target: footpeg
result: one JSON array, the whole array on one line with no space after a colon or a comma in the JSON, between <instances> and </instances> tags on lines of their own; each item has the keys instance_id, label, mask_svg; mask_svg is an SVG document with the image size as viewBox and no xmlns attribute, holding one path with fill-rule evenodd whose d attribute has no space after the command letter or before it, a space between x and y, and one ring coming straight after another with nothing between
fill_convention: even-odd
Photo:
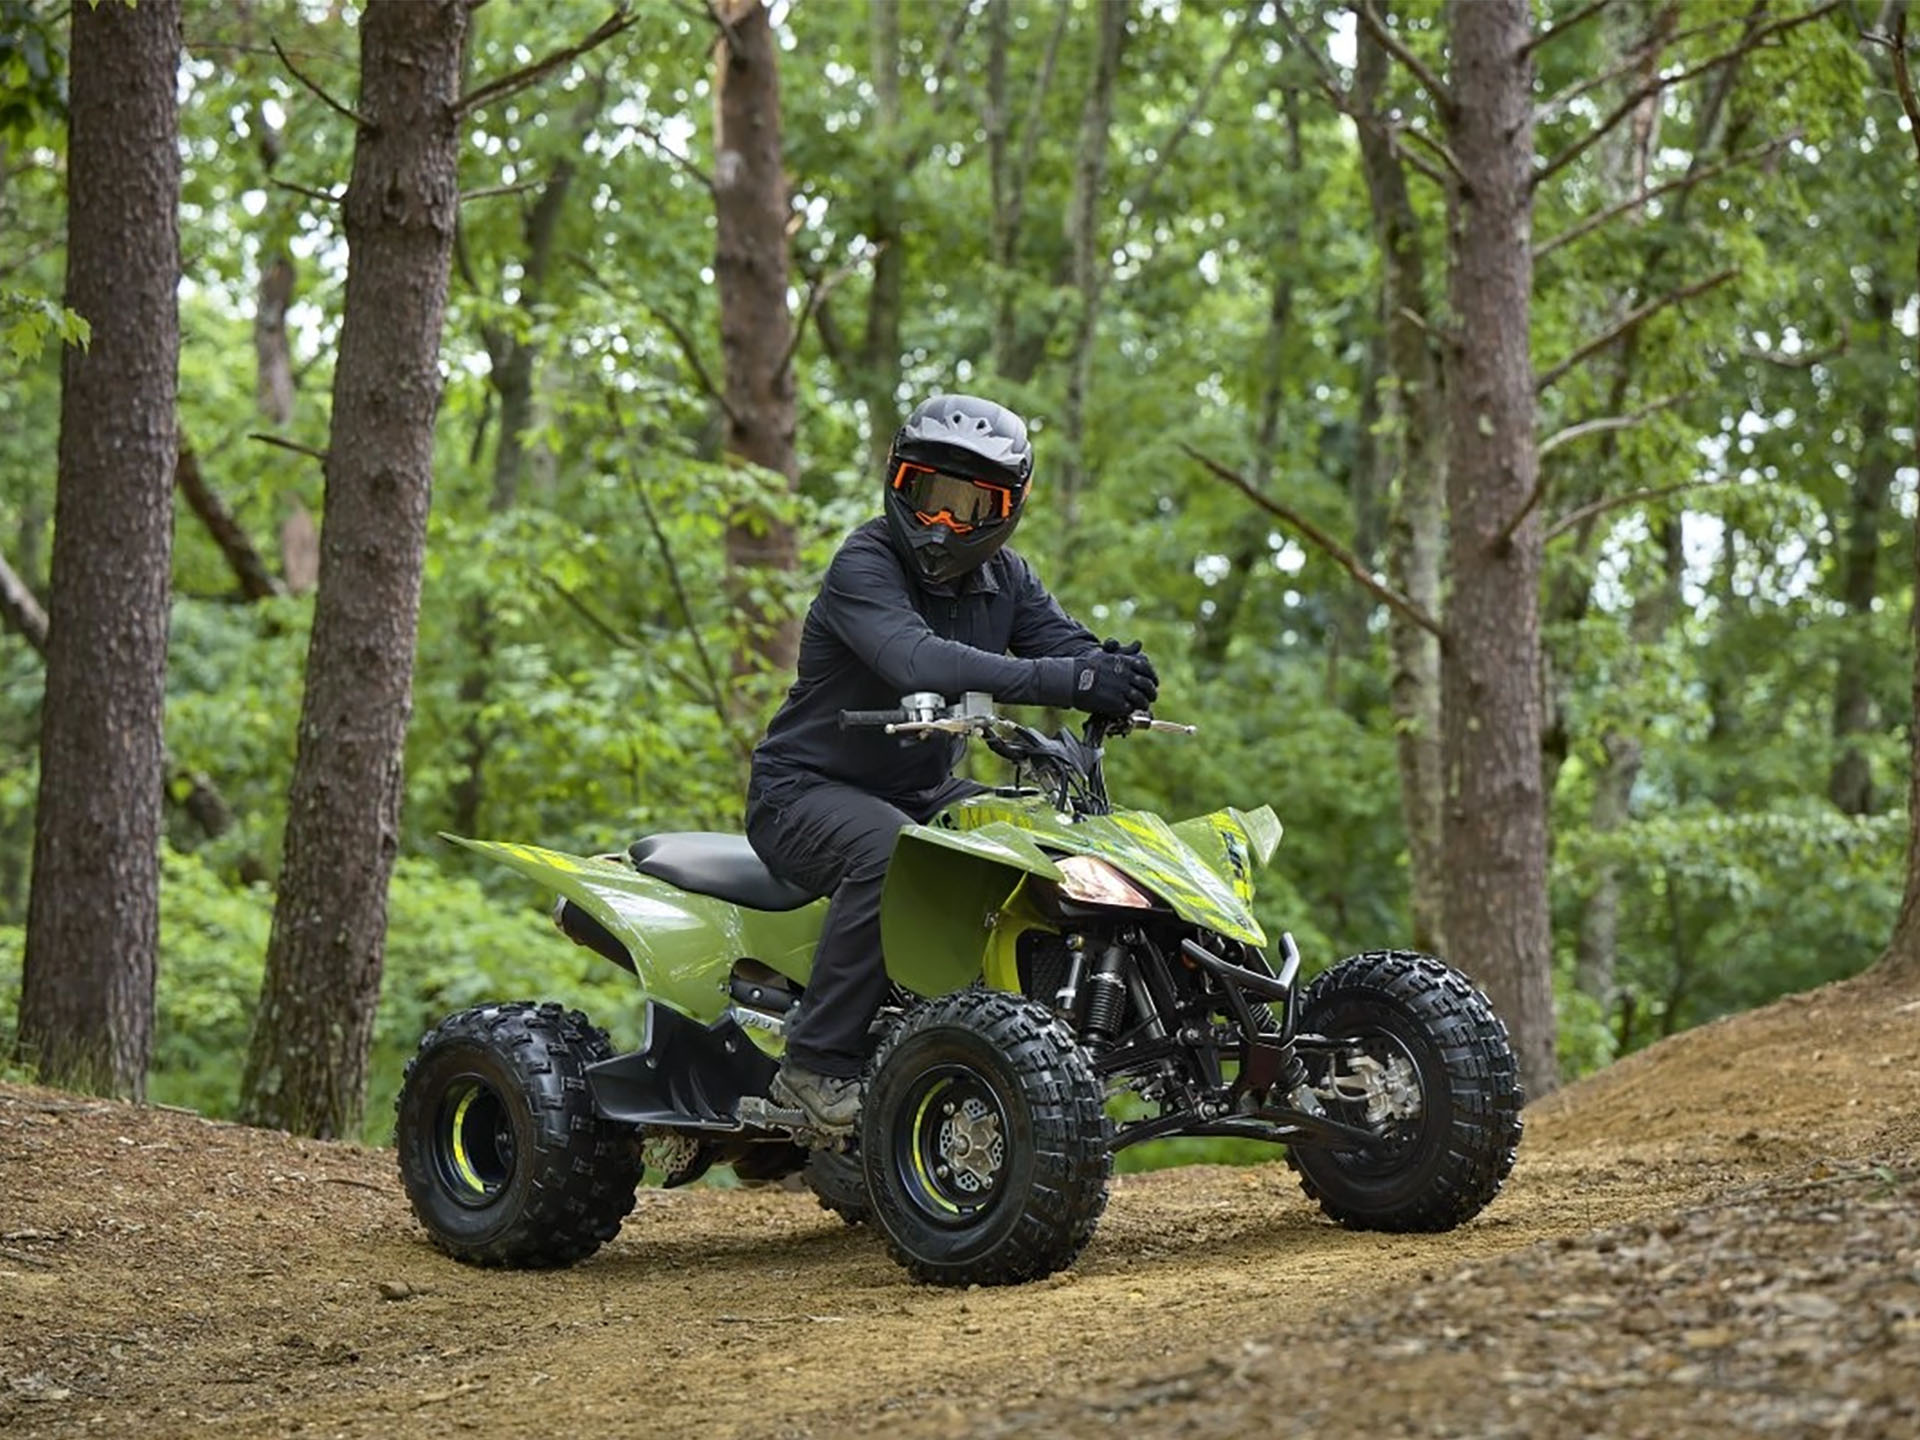
<instances>
[{"instance_id":1,"label":"footpeg","mask_svg":"<svg viewBox=\"0 0 1920 1440\"><path fill-rule=\"evenodd\" d=\"M798 1107L782 1107L765 1097L747 1096L739 1100L735 1117L745 1127L788 1132L796 1142L810 1149L845 1150L853 1138L852 1133L834 1134L819 1130L806 1111Z\"/></svg>"}]
</instances>

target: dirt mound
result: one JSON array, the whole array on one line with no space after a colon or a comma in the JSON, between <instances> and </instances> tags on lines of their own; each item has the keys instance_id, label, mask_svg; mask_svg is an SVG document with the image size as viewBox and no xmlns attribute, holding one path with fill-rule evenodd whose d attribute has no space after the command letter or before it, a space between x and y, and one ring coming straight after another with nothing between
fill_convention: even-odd
<instances>
[{"instance_id":1,"label":"dirt mound","mask_svg":"<svg viewBox=\"0 0 1920 1440\"><path fill-rule=\"evenodd\" d=\"M870 1237L788 1192L646 1191L624 1233L595 1259L566 1273L514 1274L465 1270L433 1252L411 1221L387 1152L293 1140L175 1113L0 1087L0 1429L12 1434L429 1436L464 1431L615 1435L1082 1432L1110 1428L1116 1415L1144 1431L1231 1435L1297 1418L1314 1432L1517 1434L1546 1417L1679 1415L1676 1385L1798 1386L1806 1408L1768 1412L1791 1430L1829 1421L1899 1434L1914 1356L1915 1237L1894 1222L1911 1216L1920 1139L1920 999L1857 981L1681 1036L1533 1108L1512 1186L1480 1219L1446 1236L1351 1235L1322 1220L1282 1166L1194 1169L1122 1178L1096 1240L1074 1272L1035 1287L954 1293L912 1286ZM1845 1290L1845 1275L1893 1276L1872 1293Z\"/></svg>"}]
</instances>

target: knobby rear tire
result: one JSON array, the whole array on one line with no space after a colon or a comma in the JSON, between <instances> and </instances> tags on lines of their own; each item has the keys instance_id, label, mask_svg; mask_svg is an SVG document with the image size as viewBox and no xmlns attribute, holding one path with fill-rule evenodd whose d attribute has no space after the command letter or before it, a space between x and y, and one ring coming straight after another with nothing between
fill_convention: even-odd
<instances>
[{"instance_id":1,"label":"knobby rear tire","mask_svg":"<svg viewBox=\"0 0 1920 1440\"><path fill-rule=\"evenodd\" d=\"M642 1167L631 1129L597 1117L585 1077L585 1067L614 1054L607 1036L581 1013L553 1004L519 1002L478 1007L448 1016L423 1038L396 1100L396 1145L403 1186L432 1243L459 1261L484 1266L551 1268L581 1261L615 1236L633 1207Z\"/></svg>"}]
</instances>

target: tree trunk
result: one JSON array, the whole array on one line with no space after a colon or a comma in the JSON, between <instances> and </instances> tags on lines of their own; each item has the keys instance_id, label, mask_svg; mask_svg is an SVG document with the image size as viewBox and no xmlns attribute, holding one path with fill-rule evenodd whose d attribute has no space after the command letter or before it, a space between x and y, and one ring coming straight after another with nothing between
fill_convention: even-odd
<instances>
[{"instance_id":1,"label":"tree trunk","mask_svg":"<svg viewBox=\"0 0 1920 1440\"><path fill-rule=\"evenodd\" d=\"M1079 495L1088 478L1085 453L1085 414L1091 385L1094 347L1102 295L1112 262L1102 239L1102 211L1112 117L1112 96L1126 35L1130 4L1117 0L1098 5L1098 37L1094 70L1083 105L1073 193L1067 220L1067 236L1071 257L1071 282L1079 300L1070 358L1063 422L1066 444L1061 471L1059 511L1062 529L1070 533L1076 520Z\"/></svg>"},{"instance_id":2,"label":"tree trunk","mask_svg":"<svg viewBox=\"0 0 1920 1440\"><path fill-rule=\"evenodd\" d=\"M1537 469L1530 342L1532 117L1529 7L1524 0L1455 0L1450 9L1453 56L1451 141L1462 175L1449 192L1451 334L1448 343L1447 491L1450 509L1448 639L1442 658L1446 871L1445 923L1453 958L1482 982L1513 1036L1525 1085L1536 1096L1557 1086L1541 750L1539 591L1543 525L1536 509L1503 545L1499 536L1533 490Z\"/></svg>"},{"instance_id":3,"label":"tree trunk","mask_svg":"<svg viewBox=\"0 0 1920 1440\"><path fill-rule=\"evenodd\" d=\"M322 1137L351 1136L359 1126L384 950L387 888L398 844L402 749L407 724L440 379L438 355L457 203L458 79L468 8L463 0L371 0L361 21L360 127L343 211L350 252L344 315L333 397L320 573L280 885L260 1005L243 1083L242 1114L249 1121Z\"/></svg>"},{"instance_id":4,"label":"tree trunk","mask_svg":"<svg viewBox=\"0 0 1920 1440\"><path fill-rule=\"evenodd\" d=\"M1869 678L1875 657L1870 625L1879 586L1881 528L1899 459L1888 432L1890 419L1884 394L1876 389L1863 400L1860 416L1861 448L1850 489L1845 545L1840 558L1840 596L1847 618L1837 662L1831 729L1839 751L1829 774L1828 793L1835 806L1848 815L1866 815L1878 808L1868 759L1856 738L1873 727L1873 702ZM1876 273L1871 284L1872 332L1886 351L1890 367L1897 372L1894 284L1888 274Z\"/></svg>"},{"instance_id":5,"label":"tree trunk","mask_svg":"<svg viewBox=\"0 0 1920 1440\"><path fill-rule=\"evenodd\" d=\"M787 190L783 171L777 56L768 12L762 0L721 0L718 11L727 28L716 48L714 193L717 223L715 272L719 298L728 454L780 477L789 490L797 480L795 391L791 361L792 323L788 308ZM728 518L725 543L729 596L744 628L733 662L735 674L791 671L797 657L798 621L782 601L762 598L796 568L797 543L791 525L771 506L741 502Z\"/></svg>"},{"instance_id":6,"label":"tree trunk","mask_svg":"<svg viewBox=\"0 0 1920 1440\"><path fill-rule=\"evenodd\" d=\"M876 246L857 384L858 394L868 417L871 473L878 478L884 471L898 417L901 370L900 329L904 264L900 186L905 184L900 138L900 81L899 0L870 0L870 74L876 97L874 143L882 155L881 178L872 195L867 236Z\"/></svg>"},{"instance_id":7,"label":"tree trunk","mask_svg":"<svg viewBox=\"0 0 1920 1440\"><path fill-rule=\"evenodd\" d=\"M1386 340L1386 382L1381 399L1383 439L1398 480L1389 531L1389 573L1394 585L1427 615L1443 618L1442 567L1446 530L1446 417L1438 366L1430 346L1424 246L1402 166L1392 144L1380 103L1389 64L1385 51L1359 27L1354 100L1369 121L1357 127L1382 265L1381 311ZM1415 948L1445 954L1441 659L1439 638L1397 612L1389 613L1388 632L1392 666L1391 693L1403 817L1409 852L1411 915Z\"/></svg>"},{"instance_id":8,"label":"tree trunk","mask_svg":"<svg viewBox=\"0 0 1920 1440\"><path fill-rule=\"evenodd\" d=\"M179 240L178 224L177 73L182 24L178 0L147 0L138 7L78 5L72 8L67 305L92 324L91 344L64 350L50 619L33 866L17 1044L44 1082L141 1098L151 1049L156 962L164 753L162 726L168 623L177 384Z\"/></svg>"},{"instance_id":9,"label":"tree trunk","mask_svg":"<svg viewBox=\"0 0 1920 1440\"><path fill-rule=\"evenodd\" d=\"M1628 626L1628 646L1618 669L1607 681L1615 691L1630 691L1639 684L1640 658L1660 644L1682 603L1681 588L1685 562L1680 522L1673 518L1660 530L1661 563L1658 575L1637 587ZM1611 858L1597 858L1590 867L1591 889L1582 914L1575 958L1575 987L1610 1009L1614 1002L1620 898L1619 867ZM1609 728L1601 737L1602 760L1595 777L1595 791L1589 814L1589 834L1600 838L1616 834L1630 822L1632 793L1643 763L1644 742L1638 726Z\"/></svg>"},{"instance_id":10,"label":"tree trunk","mask_svg":"<svg viewBox=\"0 0 1920 1440\"><path fill-rule=\"evenodd\" d=\"M294 291L296 272L291 256L282 249L263 261L257 293L253 332L256 355L257 405L263 420L275 430L291 424L295 403L295 382L286 319Z\"/></svg>"},{"instance_id":11,"label":"tree trunk","mask_svg":"<svg viewBox=\"0 0 1920 1440\"><path fill-rule=\"evenodd\" d=\"M1018 157L1009 158L1008 148L1014 137L1011 108L1007 95L1007 0L989 0L988 17L989 46L987 135L992 203L990 250L994 265L995 305L993 369L1001 379L1026 384L1043 358L1047 325L1027 318L1021 300L1021 278L1018 259L1025 212L1027 186L1042 133L1043 108L1052 84L1062 43L1073 14L1073 0L1057 0L1054 19L1036 81L1026 88L1025 119L1019 131Z\"/></svg>"},{"instance_id":12,"label":"tree trunk","mask_svg":"<svg viewBox=\"0 0 1920 1440\"><path fill-rule=\"evenodd\" d=\"M1920 642L1920 583L1914 585L1908 637L1915 648L1911 715L1917 719L1908 727L1911 739L1908 794L1908 840L1904 894L1890 943L1876 968L1905 981L1920 979ZM1895 76L1916 158L1920 162L1920 104L1906 56L1908 14L1904 4L1894 18ZM1920 364L1915 364L1914 447L1915 462L1920 465ZM1920 520L1916 520L1912 552L1913 574L1920 582ZM1915 242L1915 277L1920 281L1920 241ZM1916 344L1916 361L1920 361L1920 344Z\"/></svg>"}]
</instances>

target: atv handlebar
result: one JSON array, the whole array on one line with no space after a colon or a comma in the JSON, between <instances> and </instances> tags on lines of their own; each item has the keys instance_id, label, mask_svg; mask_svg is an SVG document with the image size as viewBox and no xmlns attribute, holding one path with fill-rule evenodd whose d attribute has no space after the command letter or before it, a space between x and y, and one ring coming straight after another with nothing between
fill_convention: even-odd
<instances>
[{"instance_id":1,"label":"atv handlebar","mask_svg":"<svg viewBox=\"0 0 1920 1440\"><path fill-rule=\"evenodd\" d=\"M887 734L924 735L935 733L983 735L1007 728L1019 729L1017 723L995 714L991 695L970 691L949 707L941 696L919 695L904 697L902 707L890 710L840 710L839 728L883 728ZM1120 734L1141 730L1191 735L1197 733L1197 726L1156 719L1143 709L1123 717L1106 717L1107 733Z\"/></svg>"},{"instance_id":2,"label":"atv handlebar","mask_svg":"<svg viewBox=\"0 0 1920 1440\"><path fill-rule=\"evenodd\" d=\"M841 729L887 726L907 721L911 718L905 710L896 708L889 710L843 710L839 712L839 725Z\"/></svg>"}]
</instances>

